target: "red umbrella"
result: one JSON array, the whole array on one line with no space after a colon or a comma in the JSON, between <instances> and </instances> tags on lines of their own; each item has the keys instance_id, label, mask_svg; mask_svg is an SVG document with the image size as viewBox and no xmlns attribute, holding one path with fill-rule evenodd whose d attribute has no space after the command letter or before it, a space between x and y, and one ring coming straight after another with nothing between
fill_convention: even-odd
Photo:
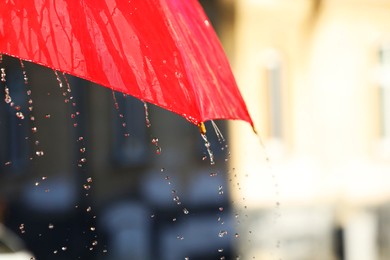
<instances>
[{"instance_id":1,"label":"red umbrella","mask_svg":"<svg viewBox=\"0 0 390 260\"><path fill-rule=\"evenodd\" d=\"M49 67L99 84L104 86L133 96L179 114L194 124L202 125L202 122L213 119L241 119L253 124L236 84L226 57L215 33L201 7L196 0L48 0L33 1L0 0L0 52Z\"/></svg>"}]
</instances>

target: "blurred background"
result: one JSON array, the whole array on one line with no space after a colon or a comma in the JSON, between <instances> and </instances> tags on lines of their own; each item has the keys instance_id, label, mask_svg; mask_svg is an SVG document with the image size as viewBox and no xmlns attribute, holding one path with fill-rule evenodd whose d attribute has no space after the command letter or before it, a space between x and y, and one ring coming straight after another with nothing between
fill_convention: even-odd
<instances>
[{"instance_id":1,"label":"blurred background","mask_svg":"<svg viewBox=\"0 0 390 260\"><path fill-rule=\"evenodd\" d=\"M0 219L4 226L0 236L0 252L19 252L30 251L38 259L192 259L384 260L390 258L390 91L390 2L385 0L200 0L222 42L259 134L255 135L248 124L241 122L216 122L228 141L222 144L213 132L213 127L207 123L208 133L216 159L216 165L210 166L204 144L197 128L179 116L149 105L149 118L153 126L146 128L144 104L140 101L75 78L58 76L51 70L24 62L29 84L25 83L20 61L4 56L10 95L15 106L0 101ZM67 79L72 91L65 89ZM65 86L60 89L58 80ZM2 100L8 97L2 92Z\"/></svg>"}]
</instances>

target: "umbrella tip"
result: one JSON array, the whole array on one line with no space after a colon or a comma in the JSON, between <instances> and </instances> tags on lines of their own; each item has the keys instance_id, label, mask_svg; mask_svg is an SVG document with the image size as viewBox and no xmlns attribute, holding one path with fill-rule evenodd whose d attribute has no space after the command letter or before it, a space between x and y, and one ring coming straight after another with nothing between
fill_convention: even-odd
<instances>
[{"instance_id":1,"label":"umbrella tip","mask_svg":"<svg viewBox=\"0 0 390 260\"><path fill-rule=\"evenodd\" d=\"M206 135L206 127L204 123L205 122L200 122L198 125L198 126L200 133L204 135L205 133Z\"/></svg>"}]
</instances>

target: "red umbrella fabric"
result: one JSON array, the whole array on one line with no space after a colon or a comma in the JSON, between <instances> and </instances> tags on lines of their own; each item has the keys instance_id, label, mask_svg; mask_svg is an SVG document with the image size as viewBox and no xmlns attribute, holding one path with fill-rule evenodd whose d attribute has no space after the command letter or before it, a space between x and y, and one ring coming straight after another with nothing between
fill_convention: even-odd
<instances>
[{"instance_id":1,"label":"red umbrella fabric","mask_svg":"<svg viewBox=\"0 0 390 260\"><path fill-rule=\"evenodd\" d=\"M197 0L44 0L34 1L0 0L0 52L49 67L72 75L86 79L104 86L133 96L179 114L194 124L198 124L213 119L240 119L253 124L235 81L226 57L215 33Z\"/></svg>"}]
</instances>

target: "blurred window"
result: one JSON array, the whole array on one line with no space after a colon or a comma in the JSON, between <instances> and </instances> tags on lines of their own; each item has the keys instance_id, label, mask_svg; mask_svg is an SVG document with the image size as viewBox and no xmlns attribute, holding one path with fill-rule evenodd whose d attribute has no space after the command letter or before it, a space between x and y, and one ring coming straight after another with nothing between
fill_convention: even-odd
<instances>
[{"instance_id":1,"label":"blurred window","mask_svg":"<svg viewBox=\"0 0 390 260\"><path fill-rule=\"evenodd\" d=\"M265 56L265 83L267 96L268 100L267 105L269 128L269 135L271 138L282 139L283 135L283 116L282 81L282 64L280 56L278 52L271 49Z\"/></svg>"},{"instance_id":2,"label":"blurred window","mask_svg":"<svg viewBox=\"0 0 390 260\"><path fill-rule=\"evenodd\" d=\"M380 82L379 80L380 88L380 121L381 137L386 138L390 138L390 45L386 45L381 47L379 51L380 73Z\"/></svg>"}]
</instances>

